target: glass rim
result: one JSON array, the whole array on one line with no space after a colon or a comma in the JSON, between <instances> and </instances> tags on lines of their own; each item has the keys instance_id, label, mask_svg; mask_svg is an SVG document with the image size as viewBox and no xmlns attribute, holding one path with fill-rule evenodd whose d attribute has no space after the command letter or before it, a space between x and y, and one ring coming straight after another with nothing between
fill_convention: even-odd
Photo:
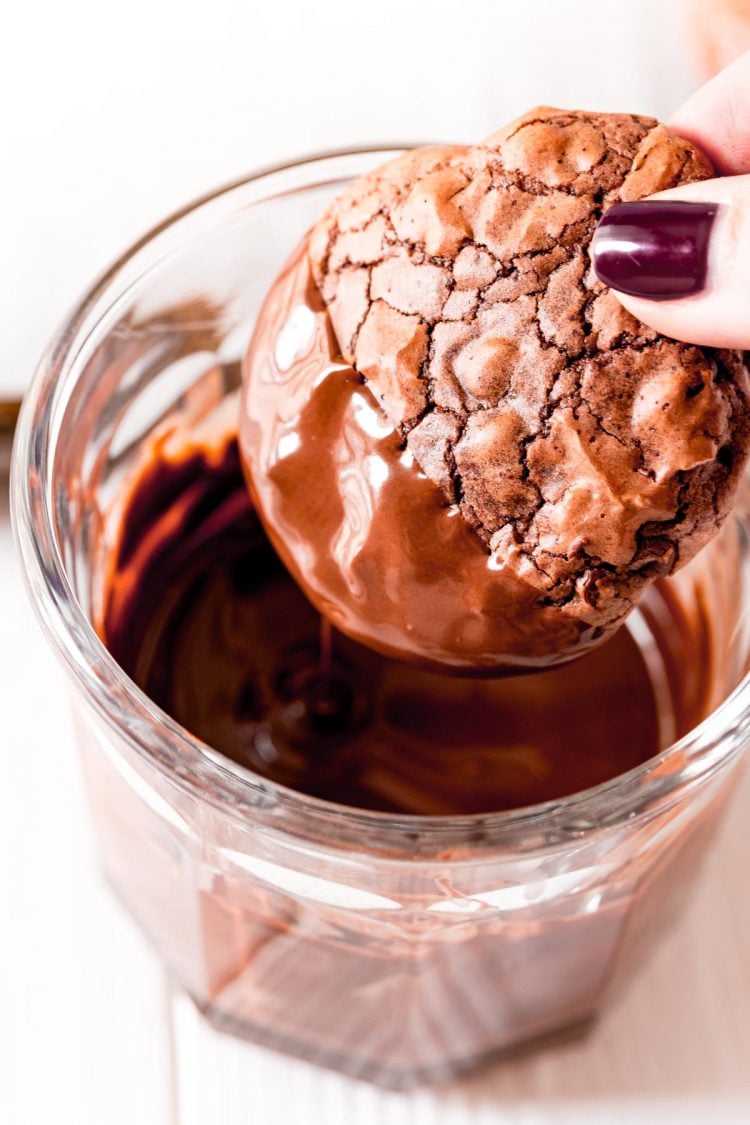
<instances>
[{"instance_id":1,"label":"glass rim","mask_svg":"<svg viewBox=\"0 0 750 1125\"><path fill-rule=\"evenodd\" d=\"M148 698L110 655L79 603L69 579L56 535L51 472L58 435L57 426L75 382L68 365L88 339L78 334L127 269L146 251L157 249L159 239L210 204L241 190L304 168L312 174L293 190L302 191L322 182L314 177L314 169L361 156L380 160L414 146L396 143L326 151L264 167L204 194L170 214L136 241L92 284L55 333L40 360L22 406L15 439L11 469L11 517L27 589L39 621L55 653L95 711L125 738L141 759L164 773L181 789L227 812L233 810L246 824L248 813L291 838L332 846L331 817L336 817L335 844L352 850L377 851L398 857L406 848L410 861L455 846L478 854L508 848L521 852L615 826L672 802L684 788L710 775L737 755L750 722L750 673L699 725L650 760L596 786L556 800L493 813L446 816L384 813L341 805L292 790L224 757L175 721ZM139 273L136 281L157 268L164 259L164 252ZM267 193L257 204L284 193ZM92 329L111 306L105 305Z\"/></svg>"}]
</instances>

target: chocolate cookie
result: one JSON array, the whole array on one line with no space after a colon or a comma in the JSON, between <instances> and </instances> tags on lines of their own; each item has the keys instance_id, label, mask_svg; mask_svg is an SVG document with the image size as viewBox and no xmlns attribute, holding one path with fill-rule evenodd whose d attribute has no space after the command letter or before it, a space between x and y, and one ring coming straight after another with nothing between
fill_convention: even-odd
<instances>
[{"instance_id":1,"label":"chocolate cookie","mask_svg":"<svg viewBox=\"0 0 750 1125\"><path fill-rule=\"evenodd\" d=\"M561 111L544 107L533 110L475 147L417 149L354 182L317 224L310 239L310 266L329 313L343 359L359 371L423 471L442 491L505 568L538 590L541 602L596 628L610 627L623 618L648 582L688 561L714 533L728 512L747 453L750 430L748 371L741 353L689 346L660 336L633 318L593 273L588 250L597 222L608 206L713 175L707 159L690 143L648 117Z\"/></svg>"}]
</instances>

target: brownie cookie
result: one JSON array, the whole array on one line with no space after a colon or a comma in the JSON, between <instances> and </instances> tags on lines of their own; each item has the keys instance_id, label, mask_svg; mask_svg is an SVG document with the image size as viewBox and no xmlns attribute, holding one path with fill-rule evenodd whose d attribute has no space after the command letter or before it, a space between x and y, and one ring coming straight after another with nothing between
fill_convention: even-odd
<instances>
[{"instance_id":1,"label":"brownie cookie","mask_svg":"<svg viewBox=\"0 0 750 1125\"><path fill-rule=\"evenodd\" d=\"M503 570L537 591L541 606L554 607L590 628L608 630L621 621L649 582L687 562L715 533L729 510L747 454L750 428L748 371L742 353L690 346L660 336L633 318L593 273L588 250L597 222L608 206L713 175L711 166L697 148L648 117L563 111L543 107L534 110L474 147L417 149L353 182L313 229L309 244L310 268L329 315L341 355L361 375L422 470L458 510Z\"/></svg>"}]
</instances>

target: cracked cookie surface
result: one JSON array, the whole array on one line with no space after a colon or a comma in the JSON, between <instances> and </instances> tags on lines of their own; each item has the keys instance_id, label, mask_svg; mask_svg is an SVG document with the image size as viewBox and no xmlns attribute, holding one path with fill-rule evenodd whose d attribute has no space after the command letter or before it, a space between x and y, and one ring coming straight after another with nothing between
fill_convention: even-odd
<instances>
[{"instance_id":1,"label":"cracked cookie surface","mask_svg":"<svg viewBox=\"0 0 750 1125\"><path fill-rule=\"evenodd\" d=\"M420 467L462 515L504 569L538 591L540 602L594 628L609 629L621 621L649 581L688 561L715 533L730 508L749 441L748 372L742 353L689 346L660 336L632 317L592 272L588 244L606 207L712 175L710 164L695 147L649 117L560 111L542 106L474 146L415 150L355 181L317 223L308 241L311 271L327 308L342 357L362 376Z\"/></svg>"}]
</instances>

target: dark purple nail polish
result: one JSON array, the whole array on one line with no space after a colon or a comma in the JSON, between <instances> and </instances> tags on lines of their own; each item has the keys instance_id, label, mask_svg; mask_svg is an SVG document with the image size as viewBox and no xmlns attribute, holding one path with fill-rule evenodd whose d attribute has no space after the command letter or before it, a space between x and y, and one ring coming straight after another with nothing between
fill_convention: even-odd
<instances>
[{"instance_id":1,"label":"dark purple nail polish","mask_svg":"<svg viewBox=\"0 0 750 1125\"><path fill-rule=\"evenodd\" d=\"M607 285L625 294L655 300L676 299L700 292L705 287L710 233L719 206L715 203L645 200L614 204L600 220L592 244L593 262L598 278Z\"/></svg>"}]
</instances>

